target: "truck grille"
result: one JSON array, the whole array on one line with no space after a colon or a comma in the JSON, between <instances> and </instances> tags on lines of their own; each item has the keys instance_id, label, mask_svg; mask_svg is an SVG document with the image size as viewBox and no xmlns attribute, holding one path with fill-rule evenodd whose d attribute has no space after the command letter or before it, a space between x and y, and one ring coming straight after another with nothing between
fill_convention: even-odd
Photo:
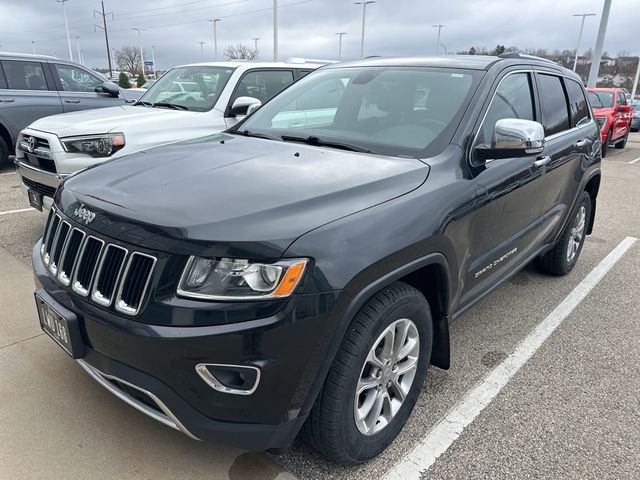
<instances>
[{"instance_id":1,"label":"truck grille","mask_svg":"<svg viewBox=\"0 0 640 480\"><path fill-rule=\"evenodd\" d=\"M81 296L88 297L97 304L107 308L113 305L116 310L127 315L135 315L139 312L144 300L156 261L155 257L139 252L131 252L119 245L108 243L70 224L56 209L52 208L45 226L41 250L42 259L51 276L64 286L71 287L72 291Z\"/></svg>"},{"instance_id":2,"label":"truck grille","mask_svg":"<svg viewBox=\"0 0 640 480\"><path fill-rule=\"evenodd\" d=\"M45 171L53 173L57 173L55 164L48 140L32 136L25 136L18 145L18 149L22 152L29 163Z\"/></svg>"}]
</instances>

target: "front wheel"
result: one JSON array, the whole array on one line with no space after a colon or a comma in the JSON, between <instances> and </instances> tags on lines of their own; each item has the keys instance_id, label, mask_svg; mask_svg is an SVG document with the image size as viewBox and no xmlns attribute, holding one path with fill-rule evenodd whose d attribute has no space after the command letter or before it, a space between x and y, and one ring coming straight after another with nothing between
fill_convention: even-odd
<instances>
[{"instance_id":1,"label":"front wheel","mask_svg":"<svg viewBox=\"0 0 640 480\"><path fill-rule=\"evenodd\" d=\"M629 134L629 130L625 135L622 140L615 144L615 148L618 149L624 149L627 143Z\"/></svg>"},{"instance_id":2,"label":"front wheel","mask_svg":"<svg viewBox=\"0 0 640 480\"><path fill-rule=\"evenodd\" d=\"M6 143L2 137L0 137L0 168L7 166L9 166L9 149Z\"/></svg>"},{"instance_id":3,"label":"front wheel","mask_svg":"<svg viewBox=\"0 0 640 480\"><path fill-rule=\"evenodd\" d=\"M429 303L419 291L405 283L396 282L380 292L365 304L353 321L331 367L324 385L305 425L304 435L307 442L335 462L350 464L363 462L376 456L388 446L402 429L415 405L426 374L431 352L433 332Z\"/></svg>"},{"instance_id":4,"label":"front wheel","mask_svg":"<svg viewBox=\"0 0 640 480\"><path fill-rule=\"evenodd\" d=\"M586 236L588 223L591 217L591 211L592 207L591 198L588 192L583 192L581 196L580 201L574 213L554 247L541 257L537 258L535 262L539 269L547 273L558 276L562 276L567 274L572 270L575 265L583 247Z\"/></svg>"},{"instance_id":5,"label":"front wheel","mask_svg":"<svg viewBox=\"0 0 640 480\"><path fill-rule=\"evenodd\" d=\"M612 132L610 129L607 133L605 141L601 146L601 154L602 158L606 157L608 150L612 137Z\"/></svg>"}]
</instances>

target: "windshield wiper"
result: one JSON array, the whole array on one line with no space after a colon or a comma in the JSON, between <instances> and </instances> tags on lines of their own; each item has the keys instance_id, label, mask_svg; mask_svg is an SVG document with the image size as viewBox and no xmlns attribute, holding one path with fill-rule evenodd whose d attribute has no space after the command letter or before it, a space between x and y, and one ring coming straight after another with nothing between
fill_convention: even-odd
<instances>
[{"instance_id":1,"label":"windshield wiper","mask_svg":"<svg viewBox=\"0 0 640 480\"><path fill-rule=\"evenodd\" d=\"M154 107L167 107L172 109L181 110L190 110L186 106L178 104L167 102L158 102L151 105Z\"/></svg>"},{"instance_id":2,"label":"windshield wiper","mask_svg":"<svg viewBox=\"0 0 640 480\"><path fill-rule=\"evenodd\" d=\"M288 135L284 135L280 138L284 141L300 142L316 146L324 146L331 147L362 153L376 153L371 150L361 146L345 142L322 139L316 136L307 136L305 137Z\"/></svg>"},{"instance_id":3,"label":"windshield wiper","mask_svg":"<svg viewBox=\"0 0 640 480\"><path fill-rule=\"evenodd\" d=\"M281 139L279 136L271 134L254 132L247 129L242 130L237 130L228 132L228 133L237 134L243 135L243 136L259 138L272 140L281 141Z\"/></svg>"},{"instance_id":4,"label":"windshield wiper","mask_svg":"<svg viewBox=\"0 0 640 480\"><path fill-rule=\"evenodd\" d=\"M145 101L135 101L137 102L133 103L134 107L136 105L150 106L153 106L153 103Z\"/></svg>"}]
</instances>

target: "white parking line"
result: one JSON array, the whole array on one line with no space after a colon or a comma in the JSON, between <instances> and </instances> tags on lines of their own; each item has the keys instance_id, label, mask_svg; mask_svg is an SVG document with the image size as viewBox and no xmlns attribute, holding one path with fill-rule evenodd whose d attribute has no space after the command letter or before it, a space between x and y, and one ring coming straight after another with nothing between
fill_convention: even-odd
<instances>
[{"instance_id":1,"label":"white parking line","mask_svg":"<svg viewBox=\"0 0 640 480\"><path fill-rule=\"evenodd\" d=\"M8 211L0 212L0 216L9 214L20 213L31 211L38 211L33 208L27 208L23 209L11 210Z\"/></svg>"},{"instance_id":2,"label":"white parking line","mask_svg":"<svg viewBox=\"0 0 640 480\"><path fill-rule=\"evenodd\" d=\"M439 456L446 452L462 433L491 402L518 371L535 353L546 340L580 303L638 239L628 236L598 264L548 316L523 340L509 357L496 367L476 386L472 389L448 412L446 416L423 437L417 446L399 461L385 476L384 480L418 480L434 463Z\"/></svg>"},{"instance_id":3,"label":"white parking line","mask_svg":"<svg viewBox=\"0 0 640 480\"><path fill-rule=\"evenodd\" d=\"M640 161L640 157L639 157L627 163L631 164L635 164L635 163Z\"/></svg>"},{"instance_id":4,"label":"white parking line","mask_svg":"<svg viewBox=\"0 0 640 480\"><path fill-rule=\"evenodd\" d=\"M0 176L13 175L14 175L18 172L8 172L4 173L0 173Z\"/></svg>"}]
</instances>

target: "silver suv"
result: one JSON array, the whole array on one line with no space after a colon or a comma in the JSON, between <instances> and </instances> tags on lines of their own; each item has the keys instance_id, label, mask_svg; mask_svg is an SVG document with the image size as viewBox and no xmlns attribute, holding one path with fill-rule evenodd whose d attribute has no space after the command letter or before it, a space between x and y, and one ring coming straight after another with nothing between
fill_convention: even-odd
<instances>
[{"instance_id":1,"label":"silver suv","mask_svg":"<svg viewBox=\"0 0 640 480\"><path fill-rule=\"evenodd\" d=\"M0 166L8 161L9 152L13 152L16 147L16 140L20 131L37 119L51 115L80 110L114 106L126 103L125 93L115 84L107 80L99 74L81 65L49 56L0 52Z\"/></svg>"}]
</instances>

